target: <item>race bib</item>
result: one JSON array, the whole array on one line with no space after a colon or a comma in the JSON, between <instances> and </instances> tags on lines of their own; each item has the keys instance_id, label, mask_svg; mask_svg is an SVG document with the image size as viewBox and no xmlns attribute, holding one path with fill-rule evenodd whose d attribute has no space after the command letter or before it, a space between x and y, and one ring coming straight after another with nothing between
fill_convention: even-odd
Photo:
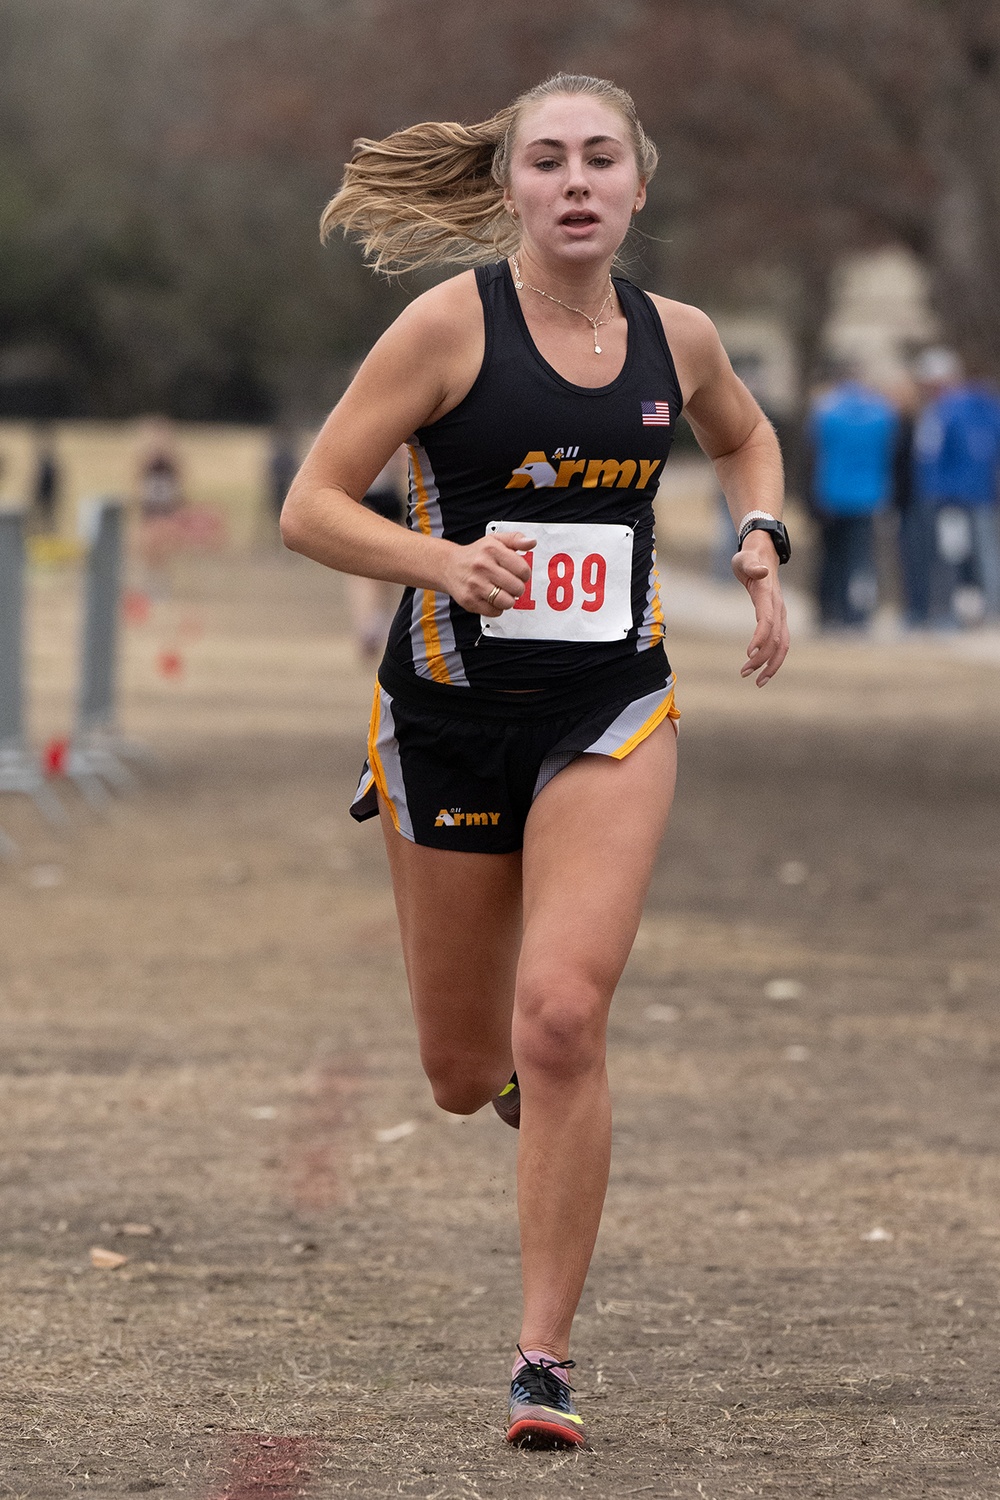
<instances>
[{"instance_id":1,"label":"race bib","mask_svg":"<svg viewBox=\"0 0 1000 1500\"><path fill-rule=\"evenodd\" d=\"M521 532L536 539L536 548L521 554L533 569L524 595L498 618L481 617L483 634L496 640L553 640L569 642L605 642L624 638L633 627L631 598L633 530L625 525L577 523L511 523L498 521L488 524L486 534Z\"/></svg>"}]
</instances>

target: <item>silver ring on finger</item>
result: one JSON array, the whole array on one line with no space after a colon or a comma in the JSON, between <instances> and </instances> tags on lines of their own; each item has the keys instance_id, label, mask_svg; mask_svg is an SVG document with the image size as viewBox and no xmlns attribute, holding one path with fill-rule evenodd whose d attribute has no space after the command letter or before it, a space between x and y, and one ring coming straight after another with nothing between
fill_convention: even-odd
<instances>
[{"instance_id":1,"label":"silver ring on finger","mask_svg":"<svg viewBox=\"0 0 1000 1500\"><path fill-rule=\"evenodd\" d=\"M502 590L500 585L495 585L491 590L487 597L487 605L491 607L494 606L499 595Z\"/></svg>"}]
</instances>

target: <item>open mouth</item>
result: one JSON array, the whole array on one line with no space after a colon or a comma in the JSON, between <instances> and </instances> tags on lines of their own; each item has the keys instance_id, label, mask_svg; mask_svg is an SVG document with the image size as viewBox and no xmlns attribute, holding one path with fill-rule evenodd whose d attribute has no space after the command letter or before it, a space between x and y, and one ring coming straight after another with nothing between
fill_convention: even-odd
<instances>
[{"instance_id":1,"label":"open mouth","mask_svg":"<svg viewBox=\"0 0 1000 1500\"><path fill-rule=\"evenodd\" d=\"M570 211L559 219L559 224L575 227L585 227L598 222L598 217L588 210Z\"/></svg>"}]
</instances>

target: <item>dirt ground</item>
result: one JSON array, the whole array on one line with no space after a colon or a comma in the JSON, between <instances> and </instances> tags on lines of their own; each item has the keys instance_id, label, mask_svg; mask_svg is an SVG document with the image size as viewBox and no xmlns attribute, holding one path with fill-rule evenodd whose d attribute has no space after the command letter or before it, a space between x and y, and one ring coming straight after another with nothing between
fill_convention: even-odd
<instances>
[{"instance_id":1,"label":"dirt ground","mask_svg":"<svg viewBox=\"0 0 1000 1500\"><path fill-rule=\"evenodd\" d=\"M639 938L613 1009L609 1050L616 1110L614 1167L604 1226L577 1323L575 1380L593 1448L576 1455L509 1452L502 1440L507 1371L518 1315L513 1134L488 1111L458 1122L435 1109L418 1067L379 833L345 814L359 768L371 686L345 635L340 581L301 560L277 555L181 567L175 597L127 633L124 727L158 758L109 817L96 818L63 783L73 833L56 837L27 805L0 798L0 822L22 847L20 860L0 864L3 1158L1 1495L121 1497L157 1489L205 1500L342 1496L470 1500L654 1497L996 1497L1000 1387L998 1067L1000 668L921 641L876 647L805 641L764 694L738 681L739 643L673 630L683 716L679 795ZM60 572L33 580L33 722L37 741L66 729L77 604L70 579ZM116 1270L93 1266L92 1248L128 1256Z\"/></svg>"}]
</instances>

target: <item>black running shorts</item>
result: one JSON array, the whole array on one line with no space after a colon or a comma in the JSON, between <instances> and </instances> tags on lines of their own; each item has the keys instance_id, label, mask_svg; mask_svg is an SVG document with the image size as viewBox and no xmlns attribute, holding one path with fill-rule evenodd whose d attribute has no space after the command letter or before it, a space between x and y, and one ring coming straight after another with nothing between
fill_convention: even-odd
<instances>
[{"instance_id":1,"label":"black running shorts","mask_svg":"<svg viewBox=\"0 0 1000 1500\"><path fill-rule=\"evenodd\" d=\"M622 760L665 719L677 720L672 674L660 688L639 698L573 714L514 720L439 715L393 697L377 682L368 741L368 756L350 812L358 822L376 815L381 796L398 831L413 843L441 849L503 854L522 848L524 825L533 800L550 780L580 754L599 754Z\"/></svg>"}]
</instances>

